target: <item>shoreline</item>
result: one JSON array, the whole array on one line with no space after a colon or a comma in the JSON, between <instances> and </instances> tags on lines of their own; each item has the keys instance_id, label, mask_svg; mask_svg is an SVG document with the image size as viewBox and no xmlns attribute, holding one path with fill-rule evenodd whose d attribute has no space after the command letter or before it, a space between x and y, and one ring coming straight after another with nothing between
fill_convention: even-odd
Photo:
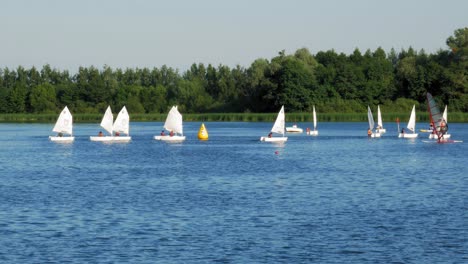
<instances>
[{"instance_id":1,"label":"shoreline","mask_svg":"<svg viewBox=\"0 0 468 264\"><path fill-rule=\"evenodd\" d=\"M185 122L273 122L276 118L277 113L217 113L195 114L190 113L182 115ZM54 123L58 117L59 113L55 114L0 114L0 123ZM367 113L317 113L318 122L367 122ZM134 122L164 122L168 113L156 113L154 114L130 114L130 120ZM102 114L73 114L74 123L93 123L100 122L102 118ZM286 122L312 122L312 113L286 113ZM396 122L397 117L403 123L407 122L410 113L387 113L382 116L384 122ZM468 123L468 113L455 112L449 114L448 119L449 123ZM417 113L417 122L429 122L429 115L426 113Z\"/></svg>"}]
</instances>

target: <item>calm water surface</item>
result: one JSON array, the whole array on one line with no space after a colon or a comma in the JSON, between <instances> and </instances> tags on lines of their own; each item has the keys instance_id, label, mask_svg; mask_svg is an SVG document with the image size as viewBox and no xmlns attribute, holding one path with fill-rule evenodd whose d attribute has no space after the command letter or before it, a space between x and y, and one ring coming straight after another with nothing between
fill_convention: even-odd
<instances>
[{"instance_id":1,"label":"calm water surface","mask_svg":"<svg viewBox=\"0 0 468 264\"><path fill-rule=\"evenodd\" d=\"M450 126L452 138L465 141L457 144L430 144L423 133L417 140L398 139L396 125L387 125L388 132L380 139L367 139L367 123L320 123L320 136L289 135L289 141L282 145L260 142L259 137L269 133L272 123L205 123L210 135L209 141L201 142L195 136L201 123L185 123L187 140L179 145L153 141L152 136L160 132L163 123L131 123L132 142L108 144L88 141L101 129L95 124L79 124L75 126L76 141L71 144L59 144L48 141L53 124L0 124L0 263L324 263L468 263L468 124L454 124ZM312 124L298 123L303 128ZM425 128L426 124L418 124L418 128Z\"/></svg>"}]
</instances>

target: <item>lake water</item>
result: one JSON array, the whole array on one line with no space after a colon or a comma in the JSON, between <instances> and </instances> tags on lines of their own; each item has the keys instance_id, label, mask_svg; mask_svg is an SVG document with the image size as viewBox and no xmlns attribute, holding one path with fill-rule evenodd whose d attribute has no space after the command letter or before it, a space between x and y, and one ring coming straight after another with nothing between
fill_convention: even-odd
<instances>
[{"instance_id":1,"label":"lake water","mask_svg":"<svg viewBox=\"0 0 468 264\"><path fill-rule=\"evenodd\" d=\"M152 140L153 136L161 131L162 123L131 123L132 142L108 144L89 141L89 135L96 135L100 129L97 124L75 124L75 142L71 144L52 143L48 140L53 124L0 124L0 263L321 263L468 263L468 124L450 124L451 137L465 142L453 144L430 144L422 132L417 140L397 139L397 125L386 124L387 132L381 139L367 139L367 123L319 123L320 136L289 135L289 140L283 145L259 142L259 137L267 135L273 123L205 122L210 136L209 142L197 141L196 136L200 122L185 123L187 140L179 145ZM305 129L310 123L297 123ZM418 124L417 128L426 128L428 124Z\"/></svg>"}]
</instances>

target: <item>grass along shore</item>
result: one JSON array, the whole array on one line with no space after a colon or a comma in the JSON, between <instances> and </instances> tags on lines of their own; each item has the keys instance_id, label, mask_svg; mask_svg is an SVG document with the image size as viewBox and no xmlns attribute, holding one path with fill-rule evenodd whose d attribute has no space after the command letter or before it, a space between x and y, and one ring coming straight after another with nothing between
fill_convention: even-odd
<instances>
[{"instance_id":1,"label":"grass along shore","mask_svg":"<svg viewBox=\"0 0 468 264\"><path fill-rule=\"evenodd\" d=\"M214 121L235 122L233 121L252 122L272 122L276 119L277 113L216 113L194 114L183 114L183 119L188 122L193 121L201 121L205 122ZM59 113L55 114L0 114L0 122L5 123L54 123L58 117ZM318 122L367 122L367 113L317 113ZM164 122L168 113L155 114L130 114L131 121L139 122ZM73 114L74 123L99 123L102 118L102 114ZM303 112L305 113L286 113L286 122L312 122L312 114ZM403 124L408 121L410 112L406 113L387 113L382 115L383 122L395 122L398 117ZM456 112L447 114L449 123L468 123L468 113ZM425 112L417 112L416 116L417 122L429 122L429 115ZM114 113L115 118L118 113ZM376 121L376 113L374 117Z\"/></svg>"}]
</instances>

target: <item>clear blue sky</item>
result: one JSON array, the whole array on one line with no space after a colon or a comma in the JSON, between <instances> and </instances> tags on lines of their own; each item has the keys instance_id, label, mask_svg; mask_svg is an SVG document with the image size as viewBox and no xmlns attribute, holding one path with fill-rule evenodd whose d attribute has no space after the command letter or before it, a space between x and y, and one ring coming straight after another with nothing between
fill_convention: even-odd
<instances>
[{"instance_id":1,"label":"clear blue sky","mask_svg":"<svg viewBox=\"0 0 468 264\"><path fill-rule=\"evenodd\" d=\"M34 65L39 68L48 63L54 68L75 72L79 66L94 66L101 69L105 64L114 68L141 67L158 67L165 65L184 71L193 63L249 67L256 58L270 59L284 49L289 54L304 46L312 53L333 49L349 55L356 47L364 53L367 49L374 50L379 46L388 52L393 47L398 51L412 46L416 50L424 49L428 54L446 48L445 40L457 29L468 26L468 0L445 0L441 1L427 0L290 0L286 1L270 0L127 0L0 0L0 68L15 68L20 65L28 68Z\"/></svg>"}]
</instances>

